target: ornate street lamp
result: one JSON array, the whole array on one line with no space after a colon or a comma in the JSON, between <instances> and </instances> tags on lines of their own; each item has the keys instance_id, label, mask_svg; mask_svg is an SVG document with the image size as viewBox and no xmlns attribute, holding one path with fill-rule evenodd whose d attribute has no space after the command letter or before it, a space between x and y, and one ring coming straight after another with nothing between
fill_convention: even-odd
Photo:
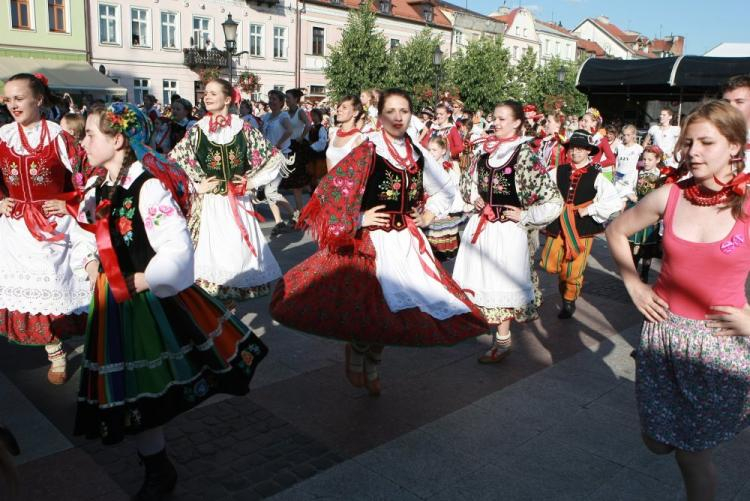
<instances>
[{"instance_id":1,"label":"ornate street lamp","mask_svg":"<svg viewBox=\"0 0 750 501\"><path fill-rule=\"evenodd\" d=\"M438 45L435 49L433 56L433 64L435 71L436 78L435 91L435 109L439 103L439 88L440 80L443 58L443 53Z\"/></svg>"},{"instance_id":2,"label":"ornate street lamp","mask_svg":"<svg viewBox=\"0 0 750 501\"><path fill-rule=\"evenodd\" d=\"M236 45L238 23L233 20L231 13L230 13L225 21L221 24L225 37L225 47L227 54L228 73L229 77L229 83L232 84L232 73L233 75L232 63L233 57L240 56L249 53L246 51L236 53L237 46Z\"/></svg>"}]
</instances>

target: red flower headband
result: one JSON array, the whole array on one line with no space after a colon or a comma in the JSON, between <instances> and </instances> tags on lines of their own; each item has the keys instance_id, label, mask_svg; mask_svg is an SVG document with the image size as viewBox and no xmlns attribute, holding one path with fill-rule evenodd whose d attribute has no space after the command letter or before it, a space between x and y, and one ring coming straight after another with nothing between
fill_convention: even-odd
<instances>
[{"instance_id":1,"label":"red flower headband","mask_svg":"<svg viewBox=\"0 0 750 501\"><path fill-rule=\"evenodd\" d=\"M237 87L233 87L232 90L232 103L236 105L239 105L242 99L241 93L239 89Z\"/></svg>"},{"instance_id":2,"label":"red flower headband","mask_svg":"<svg viewBox=\"0 0 750 501\"><path fill-rule=\"evenodd\" d=\"M41 81L44 86L48 86L48 79L44 74L40 73L35 73L34 76L36 78L40 81Z\"/></svg>"}]
</instances>

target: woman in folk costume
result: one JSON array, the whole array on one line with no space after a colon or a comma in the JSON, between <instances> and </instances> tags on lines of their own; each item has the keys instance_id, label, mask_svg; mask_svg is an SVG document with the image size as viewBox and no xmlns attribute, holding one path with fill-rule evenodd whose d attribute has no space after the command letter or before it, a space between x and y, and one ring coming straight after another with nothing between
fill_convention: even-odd
<instances>
[{"instance_id":1,"label":"woman in folk costume","mask_svg":"<svg viewBox=\"0 0 750 501\"><path fill-rule=\"evenodd\" d=\"M436 258L441 261L455 257L460 244L459 227L466 219L466 213L472 210L473 206L465 203L458 189L461 175L460 169L457 161L451 161L446 139L442 137L433 137L428 144L428 151L435 161L444 168L450 177L454 187L454 200L447 214L436 218L429 226L424 229L425 234Z\"/></svg>"},{"instance_id":2,"label":"woman in folk costume","mask_svg":"<svg viewBox=\"0 0 750 501\"><path fill-rule=\"evenodd\" d=\"M349 95L344 97L338 105L336 118L338 126L330 129L330 139L328 147L326 151L326 161L328 173L329 172L356 147L364 141L365 137L361 132L360 125L365 118L365 113L359 98L353 95Z\"/></svg>"},{"instance_id":3,"label":"woman in folk costume","mask_svg":"<svg viewBox=\"0 0 750 501\"><path fill-rule=\"evenodd\" d=\"M450 119L451 115L447 105L443 104L438 104L435 109L435 119L432 123L429 129L425 128L421 140L422 147L428 148L429 140L435 137L445 138L447 143L451 160L458 160L459 156L462 152L464 146L462 137L457 127Z\"/></svg>"},{"instance_id":4,"label":"woman in folk costume","mask_svg":"<svg viewBox=\"0 0 750 501\"><path fill-rule=\"evenodd\" d=\"M604 223L622 208L622 202L614 186L602 173L598 165L589 160L599 152L587 130L579 130L573 133L565 145L570 155L571 161L557 168L556 183L565 200L565 206L559 218L551 223L546 229L547 237L543 251L540 264L547 272L558 275L559 289L563 302L557 318L568 319L572 317L576 309L575 302L581 293L587 261L596 235L604 231Z\"/></svg>"},{"instance_id":5,"label":"woman in folk costume","mask_svg":"<svg viewBox=\"0 0 750 501\"><path fill-rule=\"evenodd\" d=\"M510 321L525 322L537 318L537 309L542 300L533 261L537 241L532 231L542 228L559 216L563 203L561 195L530 146L520 136L524 118L521 103L506 100L494 109L494 136L486 139L471 168L473 180L470 200L479 211L469 220L463 234L452 277L463 289L472 291L472 299L495 329L493 346L478 360L482 363L497 363L507 356L511 348Z\"/></svg>"},{"instance_id":6,"label":"woman in folk costume","mask_svg":"<svg viewBox=\"0 0 750 501\"><path fill-rule=\"evenodd\" d=\"M537 151L539 159L549 175L554 180L557 167L563 164L567 163L567 153L564 146L565 138L562 134L562 126L565 119L564 115L557 113L549 113L546 117L544 128L544 135L539 142Z\"/></svg>"},{"instance_id":7,"label":"woman in folk costume","mask_svg":"<svg viewBox=\"0 0 750 501\"><path fill-rule=\"evenodd\" d=\"M218 79L207 83L204 101L209 113L188 131L187 136L170 152L170 157L186 171L198 193L190 221L190 225L195 244L195 276L198 284L212 295L226 301L243 300L269 294L271 283L281 276L281 271L261 231L249 192L273 181L284 163L284 156L265 140L260 132L229 111L229 106L238 95L225 80Z\"/></svg>"},{"instance_id":8,"label":"woman in folk costume","mask_svg":"<svg viewBox=\"0 0 750 501\"><path fill-rule=\"evenodd\" d=\"M161 499L176 486L176 470L167 456L162 426L176 416L196 406L215 393L245 395L257 365L267 352L266 347L241 321L194 283L193 247L186 219L190 209L190 181L184 171L144 145L151 132L151 122L143 112L131 104L115 103L106 108L94 108L88 116L84 144L91 164L104 167L104 174L90 178L78 215L79 224L93 233L79 233L74 242L76 271L89 278L94 290L86 333L74 434L101 439L104 444L120 443L126 434L134 434L139 456L145 467L145 478L135 500Z\"/></svg>"},{"instance_id":9,"label":"woman in folk costume","mask_svg":"<svg viewBox=\"0 0 750 501\"><path fill-rule=\"evenodd\" d=\"M662 150L657 146L646 146L643 152L643 169L638 173L634 191L628 194L627 209L635 207L638 202L651 192L657 189L664 184L673 183L672 169L664 165L665 156ZM660 223L658 222L644 228L628 237L631 251L636 269L641 266L640 274L642 282L647 283L652 259L661 257L661 238L659 234Z\"/></svg>"},{"instance_id":10,"label":"woman in folk costume","mask_svg":"<svg viewBox=\"0 0 750 501\"><path fill-rule=\"evenodd\" d=\"M311 178L306 168L309 157L309 145L306 140L312 124L310 118L305 110L300 107L303 95L301 89L290 89L285 92L285 97L287 105L287 112L292 129L290 150L294 158L294 163L290 168L291 172L289 176L281 180L280 189L291 189L295 200L295 218L304 205L302 197L302 190L310 185Z\"/></svg>"},{"instance_id":11,"label":"woman in folk costume","mask_svg":"<svg viewBox=\"0 0 750 501\"><path fill-rule=\"evenodd\" d=\"M593 144L597 146L598 151L591 160L592 164L599 165L603 174L608 180L613 181L614 177L614 169L617 158L612 149L604 129L601 129L603 119L598 109L594 108L589 108L584 114L579 121L579 128L587 131L591 136Z\"/></svg>"},{"instance_id":12,"label":"woman in folk costume","mask_svg":"<svg viewBox=\"0 0 750 501\"><path fill-rule=\"evenodd\" d=\"M310 111L310 114L313 124L308 135L309 151L310 154L306 168L311 180L311 187L316 186L322 176L328 172L326 158L326 152L329 140L328 129L324 126L323 121L324 116L322 110L315 108Z\"/></svg>"},{"instance_id":13,"label":"woman in folk costume","mask_svg":"<svg viewBox=\"0 0 750 501\"><path fill-rule=\"evenodd\" d=\"M84 328L86 308L90 298L89 285L71 272L71 234L80 230L70 213L75 213L78 195L73 184L73 176L77 168L75 140L57 124L43 119L40 110L49 95L46 79L42 74L33 75L23 73L7 79L4 89L8 107L15 121L0 128L0 245L0 253L3 257L0 272L0 334L14 343L33 346L45 346L51 365L46 377L53 384L63 384L66 379L66 357L61 340L65 336L82 334Z\"/></svg>"},{"instance_id":14,"label":"woman in folk costume","mask_svg":"<svg viewBox=\"0 0 750 501\"><path fill-rule=\"evenodd\" d=\"M420 148L414 145L406 133L412 112L411 98L404 91L392 89L385 92L379 103L379 117L384 129L370 135L369 140L356 148L323 179L303 212L300 224L310 229L320 245L320 251L290 270L278 284L271 303L271 315L280 323L302 331L346 341L346 374L351 384L357 387L365 386L371 395L380 394L380 381L377 368L384 345L427 346L450 345L485 332L487 325L478 310L434 258L420 229L449 209L455 188L446 172ZM430 196L423 209L421 205L425 193Z\"/></svg>"}]
</instances>

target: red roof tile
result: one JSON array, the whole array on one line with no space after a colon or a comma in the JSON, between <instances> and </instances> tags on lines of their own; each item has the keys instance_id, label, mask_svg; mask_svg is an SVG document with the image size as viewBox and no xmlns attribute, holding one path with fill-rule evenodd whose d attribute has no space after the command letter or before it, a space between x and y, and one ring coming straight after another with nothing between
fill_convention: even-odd
<instances>
[{"instance_id":1,"label":"red roof tile","mask_svg":"<svg viewBox=\"0 0 750 501\"><path fill-rule=\"evenodd\" d=\"M506 31L509 30L517 14L520 10L520 6L519 8L514 9L507 14L506 15L498 16L497 15L493 16L491 15L492 18L500 21L506 24Z\"/></svg>"},{"instance_id":2,"label":"red roof tile","mask_svg":"<svg viewBox=\"0 0 750 501\"><path fill-rule=\"evenodd\" d=\"M549 22L538 20L534 20L537 22L555 30L563 34L570 36L577 36L572 33L572 32L561 26L557 24Z\"/></svg>"},{"instance_id":3,"label":"red roof tile","mask_svg":"<svg viewBox=\"0 0 750 501\"><path fill-rule=\"evenodd\" d=\"M624 43L635 43L643 35L637 34L630 34L625 32L611 22L604 22L598 19L594 18L590 18L589 20L619 40Z\"/></svg>"},{"instance_id":4,"label":"red roof tile","mask_svg":"<svg viewBox=\"0 0 750 501\"><path fill-rule=\"evenodd\" d=\"M602 47L597 43L593 41L586 40L579 38L576 41L577 48L579 48L586 52L593 54L597 57L602 57L606 55L606 53Z\"/></svg>"},{"instance_id":5,"label":"red roof tile","mask_svg":"<svg viewBox=\"0 0 750 501\"><path fill-rule=\"evenodd\" d=\"M451 29L452 25L438 7L438 2L431 0L391 0L391 16L395 18L424 24L425 22L422 12L422 4L427 3L433 5L433 22L429 24L439 27ZM343 7L349 9L358 9L360 5L360 0L341 0L337 3L334 3L329 0L307 0L308 3L320 5L325 5L333 7ZM379 10L379 2L375 1L370 9L382 16Z\"/></svg>"}]
</instances>

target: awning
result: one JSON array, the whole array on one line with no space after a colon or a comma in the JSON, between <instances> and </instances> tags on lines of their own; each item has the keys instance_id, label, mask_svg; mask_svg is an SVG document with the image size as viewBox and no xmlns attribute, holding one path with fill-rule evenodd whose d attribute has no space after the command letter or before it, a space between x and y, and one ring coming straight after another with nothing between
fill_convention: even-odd
<instances>
[{"instance_id":1,"label":"awning","mask_svg":"<svg viewBox=\"0 0 750 501\"><path fill-rule=\"evenodd\" d=\"M102 92L125 95L128 89L117 84L96 70L85 62L61 60L0 57L0 81L4 82L8 78L15 74L24 72L29 73L43 73L48 79L50 88L59 92Z\"/></svg>"},{"instance_id":2,"label":"awning","mask_svg":"<svg viewBox=\"0 0 750 501\"><path fill-rule=\"evenodd\" d=\"M750 58L728 58L693 56L682 56L666 58L641 60L588 59L581 67L576 84L577 88L586 94L599 93L622 94L666 94L670 95L691 94L701 95L718 92L731 76L750 73Z\"/></svg>"}]
</instances>

